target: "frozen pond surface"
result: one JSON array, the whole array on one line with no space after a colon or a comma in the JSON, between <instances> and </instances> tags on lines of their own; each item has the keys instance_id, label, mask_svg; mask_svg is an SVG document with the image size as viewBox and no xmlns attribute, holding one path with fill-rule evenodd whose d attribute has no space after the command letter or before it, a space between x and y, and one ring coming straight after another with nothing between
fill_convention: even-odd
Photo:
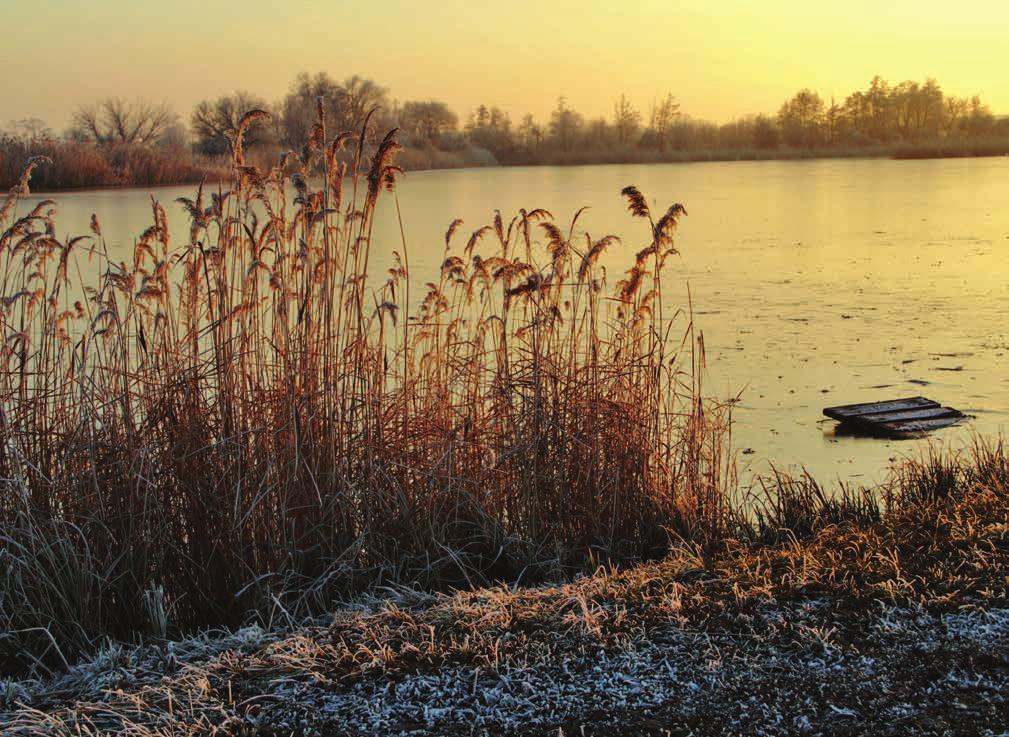
<instances>
[{"instance_id":1,"label":"frozen pond surface","mask_svg":"<svg viewBox=\"0 0 1009 737\"><path fill-rule=\"evenodd\" d=\"M916 451L918 441L889 441L837 436L821 414L823 406L922 394L975 416L970 426L938 432L935 439L960 443L973 427L983 433L999 432L1009 417L1009 324L1009 158L926 161L852 160L490 169L411 173L400 183L399 196L407 231L413 282L419 287L436 273L442 257L444 229L456 216L465 219L464 234L491 221L496 208L508 218L520 208L548 208L563 225L579 207L589 206L579 225L597 237L611 233L623 237L623 246L607 253L609 282L614 284L647 238L647 226L631 218L619 193L625 185L636 184L660 212L676 200L688 208L676 242L682 254L667 272L668 292L686 306L688 282L698 326L704 331L708 357L707 390L724 398L741 393L733 439L743 467L766 471L770 461L781 467L805 465L822 482L840 477L865 484L879 477L891 458ZM128 259L132 239L151 223L150 193L168 208L174 240L189 230L175 197L193 194L193 186L152 189L57 193L59 235L87 233L91 212L97 212L114 254ZM381 204L373 254L377 284L400 242L391 198Z\"/></svg>"}]
</instances>

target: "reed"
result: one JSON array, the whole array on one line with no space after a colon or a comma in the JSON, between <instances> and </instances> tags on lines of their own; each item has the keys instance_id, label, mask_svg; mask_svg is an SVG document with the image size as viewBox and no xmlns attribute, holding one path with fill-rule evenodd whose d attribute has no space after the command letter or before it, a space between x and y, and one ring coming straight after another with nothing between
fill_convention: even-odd
<instances>
[{"instance_id":1,"label":"reed","mask_svg":"<svg viewBox=\"0 0 1009 737\"><path fill-rule=\"evenodd\" d=\"M1003 439L991 439L959 451L931 451L902 461L875 496L879 507L830 507L810 479L771 474L765 492L789 500L748 528L758 537L717 551L709 560L682 546L660 561L598 570L558 586L498 586L444 593L386 589L312 622L266 630L257 626L138 646L111 643L52 677L0 678L0 733L15 735L129 734L144 737L172 734L245 733L490 735L523 733L609 735L668 734L671 728L698 735L810 733L806 723L793 730L781 715L800 707L823 734L837 733L840 708L849 734L892 735L895 713L913 734L958 734L957 725L970 724L971 733L997 733L1005 726L1007 677L1004 649L1009 558L1005 521L1009 512L1009 459ZM959 485L949 489L950 471Z\"/></svg>"},{"instance_id":2,"label":"reed","mask_svg":"<svg viewBox=\"0 0 1009 737\"><path fill-rule=\"evenodd\" d=\"M197 183L206 177L227 181L229 176L227 162L194 155L183 149L154 148L137 144L110 144L99 146L91 144L47 139L31 141L0 135L0 187L7 189L19 180L25 161L32 156L46 156L52 163L36 172L35 188L40 191L51 191L67 189L130 186L155 186Z\"/></svg>"},{"instance_id":3,"label":"reed","mask_svg":"<svg viewBox=\"0 0 1009 737\"><path fill-rule=\"evenodd\" d=\"M524 211L462 236L458 221L447 231L440 279L427 285L418 307L411 300L405 236L392 268L379 279L371 253L377 202L396 193L395 130L370 146L368 121L358 134L328 131L322 107L305 146L265 170L245 162L243 132L266 112L248 112L231 136L233 181L179 200L192 220L188 234L169 233L164 205L152 199L152 225L137 237L130 262L110 258L97 216L90 235L57 240L52 200L22 212L32 166L6 200L0 222L2 344L0 356L0 658L5 670L61 663L102 637L160 636L193 628L310 614L365 586L394 581L437 587L535 579L599 562L655 558L681 538L707 550L719 545L732 523L726 490L733 484L725 407L702 400L703 342L687 315L662 301L662 274L683 208L675 204L654 222L638 190L625 189L633 214L643 219L644 242L625 277L610 290L598 258L618 241L580 233L577 215L563 227L545 210ZM80 259L100 259L101 278L85 283Z\"/></svg>"}]
</instances>

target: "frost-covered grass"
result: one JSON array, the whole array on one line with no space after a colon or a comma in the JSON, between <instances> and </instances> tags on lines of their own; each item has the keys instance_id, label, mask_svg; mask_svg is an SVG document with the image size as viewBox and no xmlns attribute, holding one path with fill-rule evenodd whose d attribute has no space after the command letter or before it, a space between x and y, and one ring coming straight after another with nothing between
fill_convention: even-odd
<instances>
[{"instance_id":1,"label":"frost-covered grass","mask_svg":"<svg viewBox=\"0 0 1009 737\"><path fill-rule=\"evenodd\" d=\"M760 734L1003 734L1009 722L1009 487L1000 449L994 445L976 449L970 461L935 455L900 467L878 521L840 521L797 535L756 535L716 554L678 550L660 562L619 570L604 569L564 585L524 588L497 587L437 595L400 590L336 612L330 620L274 633L255 628L137 649L112 646L54 679L3 682L0 688L0 731L5 735L66 734L416 734L671 735Z\"/></svg>"}]
</instances>

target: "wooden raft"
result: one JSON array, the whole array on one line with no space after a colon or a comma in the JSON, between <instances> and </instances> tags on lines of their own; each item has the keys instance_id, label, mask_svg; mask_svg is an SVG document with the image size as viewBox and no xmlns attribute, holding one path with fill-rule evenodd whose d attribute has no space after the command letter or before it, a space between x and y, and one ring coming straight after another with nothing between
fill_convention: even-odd
<instances>
[{"instance_id":1,"label":"wooden raft","mask_svg":"<svg viewBox=\"0 0 1009 737\"><path fill-rule=\"evenodd\" d=\"M869 403L856 404L825 408L823 412L826 416L838 421L845 427L859 430L865 433L895 437L904 437L922 433L956 424L966 417L963 413L955 409L943 406L932 400L919 396L911 398Z\"/></svg>"}]
</instances>

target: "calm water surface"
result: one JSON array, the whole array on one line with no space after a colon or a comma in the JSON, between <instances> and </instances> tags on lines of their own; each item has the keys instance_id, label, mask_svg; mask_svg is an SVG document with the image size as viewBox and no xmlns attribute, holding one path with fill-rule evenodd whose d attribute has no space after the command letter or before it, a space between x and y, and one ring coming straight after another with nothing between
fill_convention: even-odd
<instances>
[{"instance_id":1,"label":"calm water surface","mask_svg":"<svg viewBox=\"0 0 1009 737\"><path fill-rule=\"evenodd\" d=\"M415 290L438 272L447 223L462 216L464 234L491 221L495 207L508 217L520 208L546 207L564 224L579 207L590 206L579 224L596 237L613 233L625 242L606 256L611 285L648 238L647 227L630 217L618 192L629 183L638 186L660 212L677 200L691 213L681 223L677 244L682 254L667 273L670 292L686 305L688 283L698 325L704 332L708 353L708 390L724 398L741 393L733 439L744 471L803 465L824 482L839 478L865 483L881 478L891 459L918 451L920 441L887 441L837 436L820 411L827 405L922 394L975 415L970 426L937 432L935 439L960 444L972 428L987 434L1000 431L1009 417L1009 374L1004 370L1009 344L1009 158L929 161L849 160L797 162L752 162L469 170L407 174L399 189ZM87 233L91 212L97 212L115 255L128 259L133 238L151 223L150 193L167 205L174 238L188 232L187 220L173 199L193 193L194 187L57 193L59 233ZM381 204L375 242L377 283L400 243L391 199Z\"/></svg>"}]
</instances>

